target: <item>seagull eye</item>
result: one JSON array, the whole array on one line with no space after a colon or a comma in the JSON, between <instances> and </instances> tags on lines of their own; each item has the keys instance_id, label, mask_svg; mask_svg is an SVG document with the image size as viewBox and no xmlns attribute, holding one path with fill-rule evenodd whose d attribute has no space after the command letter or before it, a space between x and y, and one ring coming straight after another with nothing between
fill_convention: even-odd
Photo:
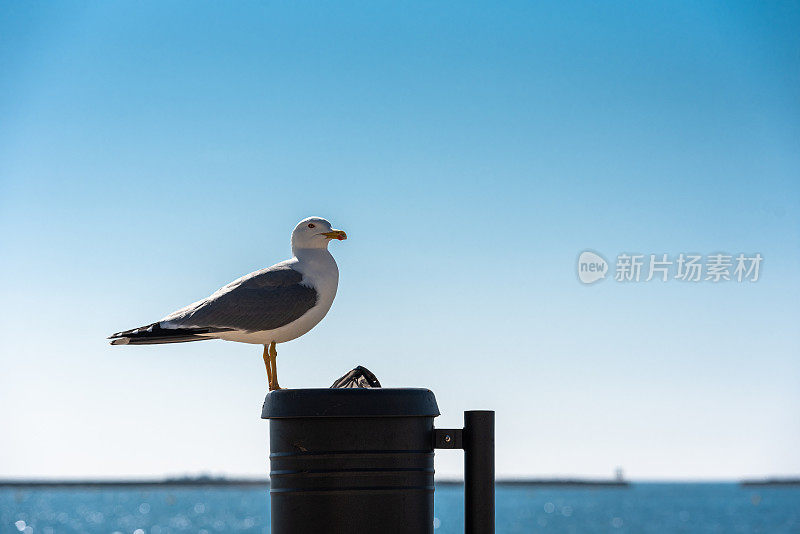
<instances>
[{"instance_id":1,"label":"seagull eye","mask_svg":"<svg viewBox=\"0 0 800 534\"><path fill-rule=\"evenodd\" d=\"M315 225L313 223L309 223L308 226L308 228L315 228Z\"/></svg>"}]
</instances>

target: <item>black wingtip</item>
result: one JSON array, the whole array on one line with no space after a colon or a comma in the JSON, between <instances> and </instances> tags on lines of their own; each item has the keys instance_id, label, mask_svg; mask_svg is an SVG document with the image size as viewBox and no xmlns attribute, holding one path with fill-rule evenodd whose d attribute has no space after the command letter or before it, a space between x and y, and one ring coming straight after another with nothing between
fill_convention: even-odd
<instances>
[{"instance_id":1,"label":"black wingtip","mask_svg":"<svg viewBox=\"0 0 800 534\"><path fill-rule=\"evenodd\" d=\"M196 327L178 328L163 328L159 322L141 327L116 333L111 335L107 339L111 340L111 345L130 345L175 343L213 339L214 335L208 335L217 332L231 330L227 328Z\"/></svg>"}]
</instances>

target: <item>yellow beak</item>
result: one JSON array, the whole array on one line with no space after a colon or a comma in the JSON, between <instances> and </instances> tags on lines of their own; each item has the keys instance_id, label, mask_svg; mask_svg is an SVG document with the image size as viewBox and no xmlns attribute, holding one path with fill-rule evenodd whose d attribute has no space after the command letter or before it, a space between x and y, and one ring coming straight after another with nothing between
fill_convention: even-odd
<instances>
[{"instance_id":1,"label":"yellow beak","mask_svg":"<svg viewBox=\"0 0 800 534\"><path fill-rule=\"evenodd\" d=\"M348 238L345 231L335 229L329 232L323 232L320 234L330 239L344 240Z\"/></svg>"}]
</instances>

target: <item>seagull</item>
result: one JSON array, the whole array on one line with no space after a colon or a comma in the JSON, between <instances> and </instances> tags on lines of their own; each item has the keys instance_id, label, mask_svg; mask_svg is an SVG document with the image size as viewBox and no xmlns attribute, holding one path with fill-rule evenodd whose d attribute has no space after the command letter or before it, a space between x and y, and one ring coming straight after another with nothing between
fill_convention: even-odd
<instances>
[{"instance_id":1,"label":"seagull","mask_svg":"<svg viewBox=\"0 0 800 534\"><path fill-rule=\"evenodd\" d=\"M291 235L292 258L246 275L224 286L208 297L180 309L149 325L112 334L109 338L112 345L132 345L178 343L216 339L264 345L263 358L265 363L270 391L282 389L278 383L276 363L276 344L293 340L305 334L320 322L330 309L337 291L339 274L337 264L328 249L330 240L344 240L348 238L344 231L332 228L331 222L319 217L309 217L297 224Z\"/></svg>"}]
</instances>

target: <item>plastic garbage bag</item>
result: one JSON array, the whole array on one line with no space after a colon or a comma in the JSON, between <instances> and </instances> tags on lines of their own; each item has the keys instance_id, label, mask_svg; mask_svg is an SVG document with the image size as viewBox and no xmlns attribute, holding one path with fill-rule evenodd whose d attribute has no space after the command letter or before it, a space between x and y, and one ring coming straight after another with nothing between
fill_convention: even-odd
<instances>
[{"instance_id":1,"label":"plastic garbage bag","mask_svg":"<svg viewBox=\"0 0 800 534\"><path fill-rule=\"evenodd\" d=\"M331 388L381 388L381 385L375 375L363 366L358 366L338 379L332 384Z\"/></svg>"}]
</instances>

